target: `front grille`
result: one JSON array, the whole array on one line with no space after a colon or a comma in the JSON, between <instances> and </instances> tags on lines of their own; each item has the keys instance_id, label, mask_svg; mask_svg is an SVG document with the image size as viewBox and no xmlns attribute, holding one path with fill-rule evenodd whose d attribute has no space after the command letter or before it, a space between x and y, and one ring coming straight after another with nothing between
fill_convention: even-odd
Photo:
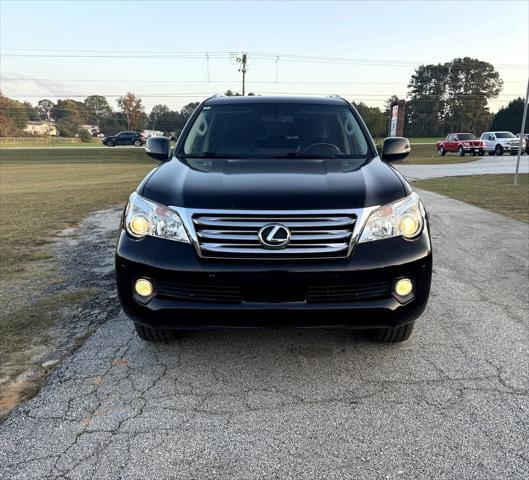
<instances>
[{"instance_id":1,"label":"front grille","mask_svg":"<svg viewBox=\"0 0 529 480\"><path fill-rule=\"evenodd\" d=\"M192 218L201 255L205 257L246 259L244 258L276 258L280 259L291 258L344 258L348 255L356 217L353 213L297 214L257 214L252 212L247 214L229 214L195 213ZM267 249L260 243L258 235L259 230L266 225L276 223L287 227L291 233L291 239L286 247L279 249Z\"/></svg>"},{"instance_id":2,"label":"front grille","mask_svg":"<svg viewBox=\"0 0 529 480\"><path fill-rule=\"evenodd\" d=\"M237 286L206 284L184 284L165 281L158 281L158 294L163 297L169 297L175 299L187 301L206 302L231 303L239 303L242 301L240 288Z\"/></svg>"},{"instance_id":3,"label":"front grille","mask_svg":"<svg viewBox=\"0 0 529 480\"><path fill-rule=\"evenodd\" d=\"M158 281L158 296L184 301L197 302L232 303L253 302L275 303L290 302L323 303L332 303L364 301L390 297L391 281L356 284L334 285L284 285L280 288L276 286L254 285L227 285L203 283L199 284L185 284L167 281Z\"/></svg>"},{"instance_id":4,"label":"front grille","mask_svg":"<svg viewBox=\"0 0 529 480\"><path fill-rule=\"evenodd\" d=\"M307 288L306 299L307 303L325 303L350 302L366 300L370 300L378 298L384 298L390 296L391 283L387 281L385 282L380 282L349 285L310 286Z\"/></svg>"}]
</instances>

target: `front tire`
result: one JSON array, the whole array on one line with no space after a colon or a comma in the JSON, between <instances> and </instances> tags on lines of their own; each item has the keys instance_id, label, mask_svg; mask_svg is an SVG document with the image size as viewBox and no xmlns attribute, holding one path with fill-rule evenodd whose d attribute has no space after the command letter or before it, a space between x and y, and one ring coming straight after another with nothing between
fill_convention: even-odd
<instances>
[{"instance_id":1,"label":"front tire","mask_svg":"<svg viewBox=\"0 0 529 480\"><path fill-rule=\"evenodd\" d=\"M135 140L134 142L134 146L139 147L141 147L142 146L142 142L139 140Z\"/></svg>"},{"instance_id":2,"label":"front tire","mask_svg":"<svg viewBox=\"0 0 529 480\"><path fill-rule=\"evenodd\" d=\"M163 329L153 329L142 325L137 323L134 323L136 331L140 339L150 342L169 342L175 340L178 336L177 331L173 330Z\"/></svg>"},{"instance_id":3,"label":"front tire","mask_svg":"<svg viewBox=\"0 0 529 480\"><path fill-rule=\"evenodd\" d=\"M396 343L401 342L407 340L411 336L414 326L414 322L413 322L393 328L387 328L377 329L375 332L375 340L382 343Z\"/></svg>"},{"instance_id":4,"label":"front tire","mask_svg":"<svg viewBox=\"0 0 529 480\"><path fill-rule=\"evenodd\" d=\"M494 152L496 156L502 156L504 152L504 150L502 146L498 144L497 146L496 144L495 150Z\"/></svg>"},{"instance_id":5,"label":"front tire","mask_svg":"<svg viewBox=\"0 0 529 480\"><path fill-rule=\"evenodd\" d=\"M108 140L106 143L106 146L111 147L115 146L115 144L112 140Z\"/></svg>"},{"instance_id":6,"label":"front tire","mask_svg":"<svg viewBox=\"0 0 529 480\"><path fill-rule=\"evenodd\" d=\"M482 157L485 155L485 152L482 150L479 151L479 156Z\"/></svg>"},{"instance_id":7,"label":"front tire","mask_svg":"<svg viewBox=\"0 0 529 480\"><path fill-rule=\"evenodd\" d=\"M441 145L438 151L438 152L440 156L444 156L446 155L446 151L444 147L442 146Z\"/></svg>"},{"instance_id":8,"label":"front tire","mask_svg":"<svg viewBox=\"0 0 529 480\"><path fill-rule=\"evenodd\" d=\"M460 146L458 149L458 156L463 157L464 157L465 153L464 148Z\"/></svg>"}]
</instances>

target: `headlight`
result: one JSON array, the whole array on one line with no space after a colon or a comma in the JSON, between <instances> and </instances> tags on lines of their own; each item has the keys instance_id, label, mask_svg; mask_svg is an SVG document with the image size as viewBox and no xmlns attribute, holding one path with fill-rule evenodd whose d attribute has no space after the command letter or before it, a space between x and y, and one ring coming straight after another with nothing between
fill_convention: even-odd
<instances>
[{"instance_id":1,"label":"headlight","mask_svg":"<svg viewBox=\"0 0 529 480\"><path fill-rule=\"evenodd\" d=\"M468 147L469 145L470 147L470 143L468 142L463 142L463 145Z\"/></svg>"},{"instance_id":2,"label":"headlight","mask_svg":"<svg viewBox=\"0 0 529 480\"><path fill-rule=\"evenodd\" d=\"M126 211L125 222L125 228L130 235L136 238L141 238L145 236L151 236L176 241L189 243L189 239L180 217L178 214L167 207L148 200L135 193L130 196Z\"/></svg>"},{"instance_id":3,"label":"headlight","mask_svg":"<svg viewBox=\"0 0 529 480\"><path fill-rule=\"evenodd\" d=\"M372 212L367 221L362 232L359 242L366 242L400 236L410 239L416 237L421 233L424 223L424 210L417 194L413 192L408 197L381 207Z\"/></svg>"}]
</instances>

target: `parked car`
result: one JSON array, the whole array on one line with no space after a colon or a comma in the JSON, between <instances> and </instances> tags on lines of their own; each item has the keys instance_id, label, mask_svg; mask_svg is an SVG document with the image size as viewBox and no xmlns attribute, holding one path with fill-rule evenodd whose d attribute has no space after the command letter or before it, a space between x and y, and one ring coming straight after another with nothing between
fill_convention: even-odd
<instances>
[{"instance_id":1,"label":"parked car","mask_svg":"<svg viewBox=\"0 0 529 480\"><path fill-rule=\"evenodd\" d=\"M451 133L447 135L446 140L437 142L436 145L436 149L441 156L443 156L447 153L456 153L462 157L467 153L475 155L484 155L485 144L472 133Z\"/></svg>"},{"instance_id":2,"label":"parked car","mask_svg":"<svg viewBox=\"0 0 529 480\"><path fill-rule=\"evenodd\" d=\"M112 147L118 145L133 145L139 147L145 144L145 138L141 133L132 131L125 131L117 134L113 136L107 136L102 139L102 143L107 146Z\"/></svg>"},{"instance_id":3,"label":"parked car","mask_svg":"<svg viewBox=\"0 0 529 480\"><path fill-rule=\"evenodd\" d=\"M516 137L513 133L505 131L497 131L493 132L484 132L481 136L481 140L483 140L485 144L485 150L491 155L501 156L505 152L510 152L512 155L517 154L519 146L520 139Z\"/></svg>"},{"instance_id":4,"label":"parked car","mask_svg":"<svg viewBox=\"0 0 529 480\"><path fill-rule=\"evenodd\" d=\"M195 110L172 150L168 137L149 137L145 152L164 163L147 175L130 197L123 214L115 259L117 285L122 308L134 323L139 337L147 341L170 340L177 330L224 327L329 326L376 329L378 340L386 342L406 341L428 301L432 269L432 250L428 217L417 194L389 162L405 158L411 150L408 139L397 137L384 140L381 159L362 119L352 105L342 98L266 97L210 97Z\"/></svg>"},{"instance_id":5,"label":"parked car","mask_svg":"<svg viewBox=\"0 0 529 480\"><path fill-rule=\"evenodd\" d=\"M142 132L143 137L146 139L152 136L163 136L164 134L164 132L163 131L148 129L146 129L142 131Z\"/></svg>"}]
</instances>

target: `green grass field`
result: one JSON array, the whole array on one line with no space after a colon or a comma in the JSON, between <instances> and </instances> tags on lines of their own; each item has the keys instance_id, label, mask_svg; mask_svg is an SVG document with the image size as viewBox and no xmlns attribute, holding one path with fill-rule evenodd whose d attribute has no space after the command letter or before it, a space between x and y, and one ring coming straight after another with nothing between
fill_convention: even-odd
<instances>
[{"instance_id":1,"label":"green grass field","mask_svg":"<svg viewBox=\"0 0 529 480\"><path fill-rule=\"evenodd\" d=\"M99 149L93 150L54 150L49 149L33 150L1 150L0 152L0 200L3 227L0 232L0 273L3 280L13 274L21 274L27 271L31 262L47 255L46 249L41 248L57 231L77 223L91 211L125 202L128 195L137 185L145 173L155 165L142 150Z\"/></svg>"},{"instance_id":2,"label":"green grass field","mask_svg":"<svg viewBox=\"0 0 529 480\"><path fill-rule=\"evenodd\" d=\"M445 164L471 162L479 158L470 156L460 157L455 154L448 154L444 156L440 156L435 149L435 144L429 144L423 145L411 144L411 152L408 157L400 162L406 164ZM381 151L381 147L379 147L379 151Z\"/></svg>"},{"instance_id":3,"label":"green grass field","mask_svg":"<svg viewBox=\"0 0 529 480\"><path fill-rule=\"evenodd\" d=\"M79 138L49 137L0 137L0 148L50 148L65 147L69 148L90 147L103 147L100 138L92 138L92 141L88 143L82 143Z\"/></svg>"},{"instance_id":4,"label":"green grass field","mask_svg":"<svg viewBox=\"0 0 529 480\"><path fill-rule=\"evenodd\" d=\"M413 185L419 188L436 192L507 216L529 224L529 174L523 174L519 176L519 185L513 185L513 174L506 175L491 175L456 177L448 177L414 182Z\"/></svg>"}]
</instances>

